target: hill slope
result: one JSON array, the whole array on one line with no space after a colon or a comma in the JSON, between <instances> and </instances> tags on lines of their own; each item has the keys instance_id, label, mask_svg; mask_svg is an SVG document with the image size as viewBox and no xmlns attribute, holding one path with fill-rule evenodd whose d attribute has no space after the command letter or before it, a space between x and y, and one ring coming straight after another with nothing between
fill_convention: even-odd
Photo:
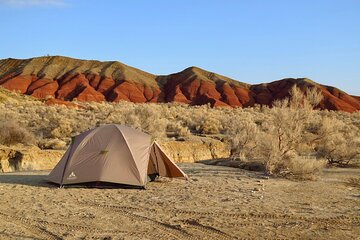
<instances>
[{"instance_id":1,"label":"hill slope","mask_svg":"<svg viewBox=\"0 0 360 240\"><path fill-rule=\"evenodd\" d=\"M270 105L274 100L287 96L290 88L295 84L304 89L308 87L316 87L322 91L324 99L320 107L324 109L352 112L360 110L360 98L349 95L342 91L333 87L318 84L306 78L292 79L285 79L265 84L252 85L239 82L230 78L195 67L188 68L178 73L162 76L157 76L115 61L103 62L92 60L82 60L58 56L42 57L21 60L17 59L6 59L0 60L0 85L10 90L15 90L25 94L40 98L51 96L57 99L70 101L75 98L80 101L106 101L115 102L123 100L139 103L148 102L179 102L194 105L209 104L216 106L248 107L257 104Z\"/></svg>"}]
</instances>

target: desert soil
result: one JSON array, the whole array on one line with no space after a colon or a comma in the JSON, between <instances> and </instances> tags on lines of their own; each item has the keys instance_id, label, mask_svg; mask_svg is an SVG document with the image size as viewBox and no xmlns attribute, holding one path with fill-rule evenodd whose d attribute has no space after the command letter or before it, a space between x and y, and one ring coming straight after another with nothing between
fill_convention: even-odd
<instances>
[{"instance_id":1,"label":"desert soil","mask_svg":"<svg viewBox=\"0 0 360 240\"><path fill-rule=\"evenodd\" d=\"M110 188L104 189L84 187L58 188L43 181L48 171L6 173L0 174L0 239L343 239L360 239L360 186L349 184L351 179L360 179L360 169L326 169L319 180L302 182L273 178L267 179L260 173L227 167L205 165L198 163L184 163L180 165L189 176L190 181L161 179L156 182L149 182L146 190Z\"/></svg>"}]
</instances>

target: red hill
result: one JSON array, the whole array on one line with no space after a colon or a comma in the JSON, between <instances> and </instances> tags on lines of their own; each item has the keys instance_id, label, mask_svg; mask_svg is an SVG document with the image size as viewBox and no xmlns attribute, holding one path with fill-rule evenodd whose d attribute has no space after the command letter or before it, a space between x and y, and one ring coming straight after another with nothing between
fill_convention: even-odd
<instances>
[{"instance_id":1,"label":"red hill","mask_svg":"<svg viewBox=\"0 0 360 240\"><path fill-rule=\"evenodd\" d=\"M293 79L284 79L265 84L252 85L239 82L230 78L195 67L188 68L178 73L162 76L157 76L126 65L119 62L103 62L91 60L80 60L66 57L54 56L52 57L41 57L22 60L16 59L6 59L0 60L0 85L10 90L15 90L25 94L40 98L51 96L59 100L70 101L75 98L80 101L106 101L115 102L123 100L137 103L154 102L177 102L195 105L209 104L213 106L250 107L256 104L265 105L271 105L274 100L288 96L289 90L294 84L303 89L316 86L323 93L324 99L320 107L324 109L352 112L360 110L360 97L350 95L336 88L319 84L305 78Z\"/></svg>"}]
</instances>

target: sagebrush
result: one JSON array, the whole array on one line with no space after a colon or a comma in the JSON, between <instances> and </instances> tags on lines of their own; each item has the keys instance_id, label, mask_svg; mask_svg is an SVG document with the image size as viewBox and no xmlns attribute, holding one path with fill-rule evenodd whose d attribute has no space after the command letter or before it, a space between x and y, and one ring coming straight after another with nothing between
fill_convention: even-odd
<instances>
[{"instance_id":1,"label":"sagebrush","mask_svg":"<svg viewBox=\"0 0 360 240\"><path fill-rule=\"evenodd\" d=\"M360 112L351 113L313 110L321 99L315 89L311 89L304 93L294 87L290 97L274 103L272 107L258 106L251 108L212 108L208 105L194 106L173 103L165 104L138 104L127 102L112 103L76 102L83 108L70 108L60 105L46 106L42 101L29 98L18 101L14 98L5 99L0 103L1 121L3 123L13 120L20 131L30 133L20 137L11 137L13 140L2 140L1 144L13 144L20 142L32 143L44 148L64 148L65 144L69 142L71 137L100 124L114 123L127 125L144 131L150 134L155 138L164 138L185 139L200 135L204 137L214 138L230 143L233 158L243 160L260 159L265 163L267 174L295 174L294 168L301 159L307 158L314 162L308 166L313 165L315 170L324 163L320 159L326 159L329 164L350 164L359 159L360 149ZM1 139L7 139L7 124L1 124ZM309 167L303 172L310 172Z\"/></svg>"}]
</instances>

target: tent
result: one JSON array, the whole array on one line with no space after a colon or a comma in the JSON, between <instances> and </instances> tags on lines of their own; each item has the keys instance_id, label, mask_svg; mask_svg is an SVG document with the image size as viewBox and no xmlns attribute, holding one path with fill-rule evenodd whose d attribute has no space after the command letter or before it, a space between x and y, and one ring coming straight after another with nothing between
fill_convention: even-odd
<instances>
[{"instance_id":1,"label":"tent","mask_svg":"<svg viewBox=\"0 0 360 240\"><path fill-rule=\"evenodd\" d=\"M161 176L174 178L176 177L187 178L186 174L166 155L157 142L151 142L151 136L140 131L126 126L111 124L97 127L87 131L73 138L71 144L60 161L50 173L47 180L61 185L94 182L104 182L115 183L138 186L145 186L148 180L148 175L155 174Z\"/></svg>"}]
</instances>

